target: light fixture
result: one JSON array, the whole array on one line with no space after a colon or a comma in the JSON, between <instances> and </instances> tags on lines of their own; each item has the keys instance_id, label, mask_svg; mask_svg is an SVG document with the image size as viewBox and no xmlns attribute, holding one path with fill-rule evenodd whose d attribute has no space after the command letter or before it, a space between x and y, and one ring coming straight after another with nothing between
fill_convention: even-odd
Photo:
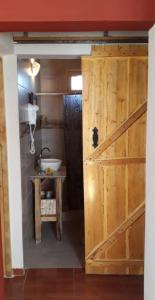
<instances>
[{"instance_id":1,"label":"light fixture","mask_svg":"<svg viewBox=\"0 0 155 300\"><path fill-rule=\"evenodd\" d=\"M36 59L32 58L30 60L31 67L30 65L30 70L29 71L31 72L29 72L32 77L35 77L39 72L40 68L40 64L36 61L34 60Z\"/></svg>"}]
</instances>

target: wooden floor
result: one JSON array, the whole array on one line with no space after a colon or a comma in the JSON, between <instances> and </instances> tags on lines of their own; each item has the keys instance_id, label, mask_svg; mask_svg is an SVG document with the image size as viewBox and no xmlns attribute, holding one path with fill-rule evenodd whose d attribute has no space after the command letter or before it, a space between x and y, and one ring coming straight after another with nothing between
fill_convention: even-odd
<instances>
[{"instance_id":1,"label":"wooden floor","mask_svg":"<svg viewBox=\"0 0 155 300\"><path fill-rule=\"evenodd\" d=\"M5 290L6 300L74 300L143 300L143 277L137 276L105 276L85 275L83 269L34 269L27 271L25 277L17 277L13 279L5 279Z\"/></svg>"}]
</instances>

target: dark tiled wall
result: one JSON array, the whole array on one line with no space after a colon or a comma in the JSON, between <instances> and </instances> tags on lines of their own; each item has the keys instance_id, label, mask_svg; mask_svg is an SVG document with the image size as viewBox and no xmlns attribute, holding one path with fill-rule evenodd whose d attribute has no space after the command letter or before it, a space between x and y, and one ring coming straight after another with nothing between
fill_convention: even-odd
<instances>
[{"instance_id":1,"label":"dark tiled wall","mask_svg":"<svg viewBox=\"0 0 155 300\"><path fill-rule=\"evenodd\" d=\"M51 150L51 156L54 158L58 158L63 160L63 163L65 163L65 151L64 128L64 101L62 95L57 95L53 96L40 96L41 106L42 130L41 129L42 141L42 147L49 147ZM68 93L68 78L71 71L80 70L81 68L81 63L80 59L71 59L67 60L65 59L57 60L53 59L51 60L43 59L39 62L41 62L40 76L41 80L41 92L48 93L53 92L64 93ZM49 123L47 127L45 120Z\"/></svg>"},{"instance_id":2,"label":"dark tiled wall","mask_svg":"<svg viewBox=\"0 0 155 300\"><path fill-rule=\"evenodd\" d=\"M32 183L30 179L31 174L33 174L37 158L41 149L41 139L40 128L38 127L35 134L35 138L36 154L31 156L30 151L30 140L29 129L26 123L20 123L20 139L21 161L21 165L22 187L22 199L23 221L23 235L24 249L25 249L34 236L34 227L33 204L33 187ZM40 88L40 80L39 75L33 79L28 75L27 71L30 65L30 60L18 60L18 84L19 106L20 111L21 106L27 103L29 98L29 93L34 92Z\"/></svg>"}]
</instances>

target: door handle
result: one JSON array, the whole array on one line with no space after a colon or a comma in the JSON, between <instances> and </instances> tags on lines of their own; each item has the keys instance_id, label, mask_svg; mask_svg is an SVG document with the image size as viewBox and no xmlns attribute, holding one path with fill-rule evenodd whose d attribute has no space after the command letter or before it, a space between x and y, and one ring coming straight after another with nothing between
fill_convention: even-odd
<instances>
[{"instance_id":1,"label":"door handle","mask_svg":"<svg viewBox=\"0 0 155 300\"><path fill-rule=\"evenodd\" d=\"M98 145L98 130L95 126L92 131L93 131L92 139L93 141L93 145L92 145L95 149Z\"/></svg>"}]
</instances>

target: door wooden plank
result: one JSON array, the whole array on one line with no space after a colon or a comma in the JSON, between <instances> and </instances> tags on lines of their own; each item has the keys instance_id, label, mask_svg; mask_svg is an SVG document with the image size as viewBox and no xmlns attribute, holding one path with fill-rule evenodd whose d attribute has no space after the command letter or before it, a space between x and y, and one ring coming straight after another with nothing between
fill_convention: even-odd
<instances>
[{"instance_id":1,"label":"door wooden plank","mask_svg":"<svg viewBox=\"0 0 155 300\"><path fill-rule=\"evenodd\" d=\"M136 164L134 163L138 164L145 163L146 159L145 157L125 157L121 158L117 158L107 159L98 158L94 161L86 161L83 163L88 164L99 163L105 166L110 165L127 164Z\"/></svg>"},{"instance_id":2,"label":"door wooden plank","mask_svg":"<svg viewBox=\"0 0 155 300\"><path fill-rule=\"evenodd\" d=\"M104 239L105 239L104 217L105 204L103 184L104 184L104 176L105 170L98 164L89 164L84 167L85 171L84 183L85 195L85 199L87 199L85 202L85 233L86 231L85 240L85 255L87 256L98 243ZM95 197L95 202L94 199L94 195Z\"/></svg>"},{"instance_id":3,"label":"door wooden plank","mask_svg":"<svg viewBox=\"0 0 155 300\"><path fill-rule=\"evenodd\" d=\"M140 164L134 163L136 164L132 164L128 165L128 210L129 214L138 206L144 201L145 189L145 164Z\"/></svg>"},{"instance_id":4,"label":"door wooden plank","mask_svg":"<svg viewBox=\"0 0 155 300\"><path fill-rule=\"evenodd\" d=\"M113 132L125 121L128 116L127 114L128 94L128 58L123 57L121 60L117 58L110 58L106 59L106 71L105 69L106 74L105 78L106 82L105 105L104 105L106 125L104 129L104 136L100 138L100 144L105 141L109 136ZM121 157L126 156L126 132L105 151L102 153L102 157L106 158L117 157ZM99 137L101 134L99 129L99 131Z\"/></svg>"},{"instance_id":5,"label":"door wooden plank","mask_svg":"<svg viewBox=\"0 0 155 300\"><path fill-rule=\"evenodd\" d=\"M123 57L128 56L126 57L133 56L140 56L138 57L148 56L148 46L146 45L110 45L106 46L102 45L103 46L95 45L93 46L92 47L92 56L112 57Z\"/></svg>"},{"instance_id":6,"label":"door wooden plank","mask_svg":"<svg viewBox=\"0 0 155 300\"><path fill-rule=\"evenodd\" d=\"M83 155L84 161L87 156L91 154L93 148L92 147L93 142L92 137L93 132L92 131L94 127L100 128L100 131L98 143L101 143L105 134L106 118L105 114L106 114L105 110L106 90L106 72L104 72L106 68L106 61L101 59L95 60L95 62L90 58L88 59L82 58L82 62L83 84L83 99L82 103L83 107L82 111L83 115ZM97 79L100 78L102 82L102 86Z\"/></svg>"},{"instance_id":7,"label":"door wooden plank","mask_svg":"<svg viewBox=\"0 0 155 300\"><path fill-rule=\"evenodd\" d=\"M116 264L120 262L124 263L128 263L131 262L131 264L138 263L143 263L143 260L141 259L131 259L129 262L129 259L104 259L105 264L106 263L116 263ZM95 259L94 262L102 262L104 260L101 259Z\"/></svg>"},{"instance_id":8,"label":"door wooden plank","mask_svg":"<svg viewBox=\"0 0 155 300\"><path fill-rule=\"evenodd\" d=\"M96 159L100 155L108 148L125 132L146 112L147 108L147 102L145 102L132 114L131 114L127 120L113 132L103 143L99 145L95 151L87 158L87 160Z\"/></svg>"},{"instance_id":9,"label":"door wooden plank","mask_svg":"<svg viewBox=\"0 0 155 300\"><path fill-rule=\"evenodd\" d=\"M147 93L148 73L148 61L147 57L142 59L138 59L135 57L130 57L129 60L129 84L130 82L129 91L129 96L128 94L129 100L128 106L129 112L129 114L132 114L137 108L138 107L146 101L147 97Z\"/></svg>"},{"instance_id":10,"label":"door wooden plank","mask_svg":"<svg viewBox=\"0 0 155 300\"><path fill-rule=\"evenodd\" d=\"M83 111L87 111L83 118L83 126L84 130L83 132L84 150L83 154L84 160L91 154L94 149L92 146L93 143L92 138L92 131L95 125L99 129L98 134L99 139L98 142L100 144L104 142L112 131L113 131L125 120L127 116L126 111L127 93L128 89L127 87L128 77L128 58L116 59L112 58L108 59L99 58L95 59L89 58L83 58L82 62L84 91L83 94ZM115 145L113 151L114 155L118 154L121 158L125 153L125 138L122 136L122 140L118 142L120 145ZM110 156L111 158L111 151Z\"/></svg>"},{"instance_id":11,"label":"door wooden plank","mask_svg":"<svg viewBox=\"0 0 155 300\"><path fill-rule=\"evenodd\" d=\"M136 260L120 261L112 261L114 260L108 261L100 261L88 260L87 263L86 270L87 274L117 274L121 275L128 274L127 270L129 269L130 271L130 275L135 274L142 275L144 271L144 261L139 260L135 261Z\"/></svg>"},{"instance_id":12,"label":"door wooden plank","mask_svg":"<svg viewBox=\"0 0 155 300\"><path fill-rule=\"evenodd\" d=\"M130 82L129 97L130 100L128 105L129 113L130 114L134 112L138 106L145 102L145 99L147 99L147 86L148 68L148 64L147 59L139 60L138 60L134 58L130 58L129 61L130 66L129 79ZM146 148L145 150L146 142L146 114L144 114L133 126L129 128L128 132L129 146L128 148L129 156L145 156ZM138 142L139 143L135 142L138 134Z\"/></svg>"},{"instance_id":13,"label":"door wooden plank","mask_svg":"<svg viewBox=\"0 0 155 300\"><path fill-rule=\"evenodd\" d=\"M121 165L111 165L103 168L106 168L106 182L105 187L104 185L106 195L107 203L107 236L108 236L125 220L126 216L126 189L125 185L126 181L126 165L125 165L119 164Z\"/></svg>"},{"instance_id":14,"label":"door wooden plank","mask_svg":"<svg viewBox=\"0 0 155 300\"><path fill-rule=\"evenodd\" d=\"M141 261L144 257L144 226L145 222L144 217L145 219L144 213L129 229L129 243L130 255L129 259L141 259ZM133 244L134 246L134 247L132 246Z\"/></svg>"}]
</instances>

